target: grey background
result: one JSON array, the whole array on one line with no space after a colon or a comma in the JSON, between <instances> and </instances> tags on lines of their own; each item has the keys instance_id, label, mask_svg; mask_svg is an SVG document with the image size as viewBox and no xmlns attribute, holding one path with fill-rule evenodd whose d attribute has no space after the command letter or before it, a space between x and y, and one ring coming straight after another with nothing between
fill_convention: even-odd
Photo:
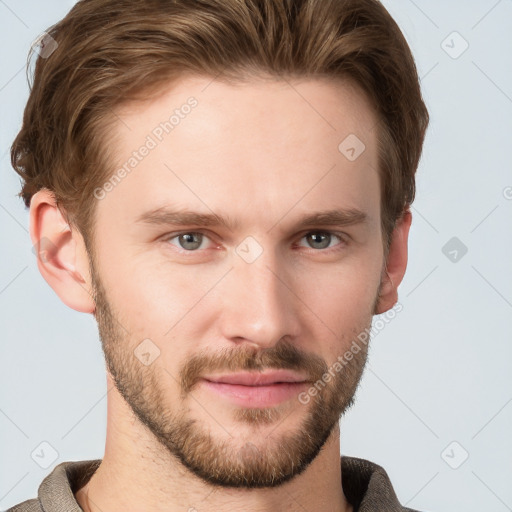
<instances>
[{"instance_id":1,"label":"grey background","mask_svg":"<svg viewBox=\"0 0 512 512\"><path fill-rule=\"evenodd\" d=\"M512 0L447 1L433 0L385 0L386 5L403 30L416 57L431 123L419 172L407 274L399 290L403 311L373 339L369 362L354 407L342 421L342 453L369 459L385 467L403 504L426 511L512 511L512 326L512 234ZM17 174L10 168L9 147L19 128L28 92L24 67L29 46L39 33L65 15L73 1L0 0L0 160L0 223L1 247L0 288L1 341L0 348L0 510L36 495L39 483L60 461L102 458L106 424L106 386L102 354L94 318L66 308L39 274L28 233L28 212L16 195L21 185ZM39 443L48 442L59 455L52 464L52 449ZM470 47L460 56L466 40ZM35 461L52 465L43 469ZM462 243L468 252L461 257Z\"/></svg>"}]
</instances>

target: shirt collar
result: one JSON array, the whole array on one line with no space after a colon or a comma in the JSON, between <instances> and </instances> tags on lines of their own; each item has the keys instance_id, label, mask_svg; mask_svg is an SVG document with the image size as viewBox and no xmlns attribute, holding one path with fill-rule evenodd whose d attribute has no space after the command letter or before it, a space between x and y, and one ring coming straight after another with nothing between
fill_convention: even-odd
<instances>
[{"instance_id":1,"label":"shirt collar","mask_svg":"<svg viewBox=\"0 0 512 512\"><path fill-rule=\"evenodd\" d=\"M342 487L347 500L354 508L354 512L373 512L377 511L396 512L415 512L400 505L387 473L381 466L367 460L348 456L341 456ZM38 496L41 506L45 512L83 512L73 495L88 482L101 463L101 459L64 462L58 465L42 482L39 487Z\"/></svg>"}]
</instances>

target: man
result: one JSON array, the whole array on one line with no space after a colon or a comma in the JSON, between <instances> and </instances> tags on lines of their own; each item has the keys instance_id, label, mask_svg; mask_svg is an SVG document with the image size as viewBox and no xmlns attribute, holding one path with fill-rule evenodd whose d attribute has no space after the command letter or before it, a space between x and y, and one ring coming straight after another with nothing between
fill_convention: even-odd
<instances>
[{"instance_id":1,"label":"man","mask_svg":"<svg viewBox=\"0 0 512 512\"><path fill-rule=\"evenodd\" d=\"M367 333L373 315L388 312L397 302L397 288L405 273L415 174L428 121L412 56L400 31L385 9L376 0L82 0L45 36L21 130L12 147L13 166L25 181L21 195L30 210L30 235L39 252L38 266L45 279L68 307L95 315L107 365L108 401L107 440L103 460L61 463L41 484L37 498L15 506L12 511L254 511L404 511L383 468L363 459L340 456L339 418L352 404L367 358Z\"/></svg>"}]
</instances>

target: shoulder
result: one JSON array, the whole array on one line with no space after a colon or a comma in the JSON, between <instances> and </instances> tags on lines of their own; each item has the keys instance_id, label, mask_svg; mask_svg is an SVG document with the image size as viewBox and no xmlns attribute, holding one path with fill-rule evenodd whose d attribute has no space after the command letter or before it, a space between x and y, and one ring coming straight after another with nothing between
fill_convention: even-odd
<instances>
[{"instance_id":1,"label":"shoulder","mask_svg":"<svg viewBox=\"0 0 512 512\"><path fill-rule=\"evenodd\" d=\"M405 507L400 504L392 484L387 473L384 468L373 462L364 459L342 455L341 459L342 477L342 485L344 493L351 504L360 512L369 512L385 510L391 512L421 512L416 510Z\"/></svg>"},{"instance_id":2,"label":"shoulder","mask_svg":"<svg viewBox=\"0 0 512 512\"><path fill-rule=\"evenodd\" d=\"M99 466L101 459L77 461L71 461L63 462L56 466L43 480L38 487L37 498L29 499L11 507L5 512L54 512L64 510L67 512L77 512L81 510L75 498L74 493L87 483L87 482Z\"/></svg>"},{"instance_id":3,"label":"shoulder","mask_svg":"<svg viewBox=\"0 0 512 512\"><path fill-rule=\"evenodd\" d=\"M29 499L10 508L5 512L44 512L42 508L38 499Z\"/></svg>"}]
</instances>

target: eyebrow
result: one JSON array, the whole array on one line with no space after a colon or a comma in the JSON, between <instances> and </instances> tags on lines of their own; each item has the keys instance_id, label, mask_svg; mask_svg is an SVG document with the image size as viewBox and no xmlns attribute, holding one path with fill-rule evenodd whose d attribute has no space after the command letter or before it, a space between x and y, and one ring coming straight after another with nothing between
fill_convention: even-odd
<instances>
[{"instance_id":1,"label":"eyebrow","mask_svg":"<svg viewBox=\"0 0 512 512\"><path fill-rule=\"evenodd\" d=\"M210 227L216 227L220 226L232 231L239 227L239 222L232 219L223 217L214 213L202 213L186 210L175 210L165 206L142 213L136 220L136 223L140 223L152 225L164 225ZM356 208L348 208L346 209L336 209L320 211L305 215L296 222L295 227L304 227L317 225L344 226L366 223L368 219L367 213ZM282 221L278 221L269 231L277 224Z\"/></svg>"}]
</instances>

